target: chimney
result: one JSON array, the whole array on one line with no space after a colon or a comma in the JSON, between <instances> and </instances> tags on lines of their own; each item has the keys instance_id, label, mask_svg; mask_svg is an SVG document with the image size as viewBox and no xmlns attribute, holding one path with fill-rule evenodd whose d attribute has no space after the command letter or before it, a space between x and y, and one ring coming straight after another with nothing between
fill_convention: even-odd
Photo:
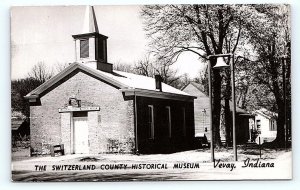
<instances>
[{"instance_id":1,"label":"chimney","mask_svg":"<svg viewBox=\"0 0 300 190\"><path fill-rule=\"evenodd\" d=\"M159 75L155 75L155 82L156 90L159 90L161 93L162 89L162 77Z\"/></svg>"}]
</instances>

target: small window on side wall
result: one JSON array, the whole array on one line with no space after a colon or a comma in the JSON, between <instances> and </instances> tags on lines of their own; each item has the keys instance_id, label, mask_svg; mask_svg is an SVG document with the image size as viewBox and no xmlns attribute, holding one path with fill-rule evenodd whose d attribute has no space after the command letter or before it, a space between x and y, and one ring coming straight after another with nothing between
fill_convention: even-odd
<instances>
[{"instance_id":1,"label":"small window on side wall","mask_svg":"<svg viewBox=\"0 0 300 190\"><path fill-rule=\"evenodd\" d=\"M169 138L173 137L172 136L172 130L171 115L171 110L170 106L166 106L167 117L166 120L167 118L168 133Z\"/></svg>"},{"instance_id":2,"label":"small window on side wall","mask_svg":"<svg viewBox=\"0 0 300 190\"><path fill-rule=\"evenodd\" d=\"M148 105L148 124L149 134L148 132L149 139L154 139L154 110L153 105Z\"/></svg>"},{"instance_id":3,"label":"small window on side wall","mask_svg":"<svg viewBox=\"0 0 300 190\"><path fill-rule=\"evenodd\" d=\"M261 120L256 120L256 127L259 134L261 133Z\"/></svg>"},{"instance_id":4,"label":"small window on side wall","mask_svg":"<svg viewBox=\"0 0 300 190\"><path fill-rule=\"evenodd\" d=\"M182 119L183 124L182 122L183 130L183 136L186 137L186 115L185 111L186 113L185 107L182 107L182 115L183 121Z\"/></svg>"},{"instance_id":5,"label":"small window on side wall","mask_svg":"<svg viewBox=\"0 0 300 190\"><path fill-rule=\"evenodd\" d=\"M270 131L276 131L276 125L275 120L270 120Z\"/></svg>"}]
</instances>

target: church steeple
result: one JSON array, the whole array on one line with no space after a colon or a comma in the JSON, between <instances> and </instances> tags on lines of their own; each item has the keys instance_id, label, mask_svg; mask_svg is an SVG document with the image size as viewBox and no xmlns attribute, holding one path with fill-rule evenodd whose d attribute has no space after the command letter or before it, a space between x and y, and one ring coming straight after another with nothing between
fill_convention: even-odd
<instances>
[{"instance_id":1,"label":"church steeple","mask_svg":"<svg viewBox=\"0 0 300 190\"><path fill-rule=\"evenodd\" d=\"M82 34L75 35L71 36L75 39L75 46L76 62L83 63L91 68L101 70L107 72L112 72L112 64L107 63L107 39L108 37L103 35L99 33L98 26L95 14L94 7L90 6L86 7L82 31Z\"/></svg>"},{"instance_id":2,"label":"church steeple","mask_svg":"<svg viewBox=\"0 0 300 190\"><path fill-rule=\"evenodd\" d=\"M92 33L96 32L99 33L97 22L94 10L94 7L92 6L86 6L85 14L84 19L84 23L82 33Z\"/></svg>"}]
</instances>

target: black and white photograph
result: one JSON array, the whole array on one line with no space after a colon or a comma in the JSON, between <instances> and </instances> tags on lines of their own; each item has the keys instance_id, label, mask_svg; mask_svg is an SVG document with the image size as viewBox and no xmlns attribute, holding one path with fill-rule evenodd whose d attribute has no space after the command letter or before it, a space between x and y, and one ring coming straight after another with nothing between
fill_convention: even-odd
<instances>
[{"instance_id":1,"label":"black and white photograph","mask_svg":"<svg viewBox=\"0 0 300 190\"><path fill-rule=\"evenodd\" d=\"M50 6L12 6L10 10L11 96L11 179L14 182L83 182L140 181L265 180L289 180L293 179L291 94L291 4L141 4L139 5L82 5Z\"/></svg>"}]
</instances>

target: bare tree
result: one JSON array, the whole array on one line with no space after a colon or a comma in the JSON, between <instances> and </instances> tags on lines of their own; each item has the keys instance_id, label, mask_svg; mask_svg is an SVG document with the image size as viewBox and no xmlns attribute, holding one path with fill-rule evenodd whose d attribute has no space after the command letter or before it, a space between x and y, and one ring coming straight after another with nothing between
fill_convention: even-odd
<instances>
[{"instance_id":1,"label":"bare tree","mask_svg":"<svg viewBox=\"0 0 300 190\"><path fill-rule=\"evenodd\" d=\"M59 73L64 70L64 69L70 65L70 63L58 63L56 64L54 70L55 68L55 72L56 74Z\"/></svg>"},{"instance_id":2,"label":"bare tree","mask_svg":"<svg viewBox=\"0 0 300 190\"><path fill-rule=\"evenodd\" d=\"M243 19L247 17L247 10L241 5L149 5L143 7L141 15L144 19L145 29L149 38L152 39L151 45L153 53L154 53L158 59L163 59L167 62L173 62L177 60L181 53L188 51L194 53L200 57L203 62L207 60L207 56L215 54L234 53L238 50L245 23ZM221 141L219 131L221 104L221 88L222 78L219 70L214 70L213 73L213 128L215 129L214 138L217 146L221 146ZM212 59L212 65L216 64L216 59Z\"/></svg>"},{"instance_id":3,"label":"bare tree","mask_svg":"<svg viewBox=\"0 0 300 190\"><path fill-rule=\"evenodd\" d=\"M118 62L113 64L113 69L119 71L127 72L131 73L135 73L134 67L132 65Z\"/></svg>"},{"instance_id":4,"label":"bare tree","mask_svg":"<svg viewBox=\"0 0 300 190\"><path fill-rule=\"evenodd\" d=\"M158 60L151 60L150 55L149 53L148 55L143 58L145 59L140 60L135 64L134 69L136 73L142 75L150 77L155 77L153 76L157 74L160 75L162 78L164 83L168 84L175 87L178 87L176 81L180 80L180 76L177 76L177 70L172 68L172 64L174 63L166 62L166 61L162 59Z\"/></svg>"},{"instance_id":5,"label":"bare tree","mask_svg":"<svg viewBox=\"0 0 300 190\"><path fill-rule=\"evenodd\" d=\"M177 88L177 89L181 89L190 83L192 80L186 72L185 74L181 75L178 80L174 82L173 86Z\"/></svg>"},{"instance_id":6,"label":"bare tree","mask_svg":"<svg viewBox=\"0 0 300 190\"><path fill-rule=\"evenodd\" d=\"M154 77L154 73L155 73L153 64L152 63L150 60L150 54L147 54L144 58L138 61L137 62L134 66L134 69L136 73L142 75L150 77Z\"/></svg>"},{"instance_id":7,"label":"bare tree","mask_svg":"<svg viewBox=\"0 0 300 190\"><path fill-rule=\"evenodd\" d=\"M203 88L203 92L206 93L204 94L208 96L209 94L208 77L208 67L206 66L204 70L200 71L198 76L192 80L194 80L194 81L202 85Z\"/></svg>"},{"instance_id":8,"label":"bare tree","mask_svg":"<svg viewBox=\"0 0 300 190\"><path fill-rule=\"evenodd\" d=\"M46 66L44 62L39 62L35 65L34 65L30 72L28 74L29 77L32 78L33 78L41 82L42 83L43 83L51 78L54 74L53 70L48 69Z\"/></svg>"}]
</instances>

